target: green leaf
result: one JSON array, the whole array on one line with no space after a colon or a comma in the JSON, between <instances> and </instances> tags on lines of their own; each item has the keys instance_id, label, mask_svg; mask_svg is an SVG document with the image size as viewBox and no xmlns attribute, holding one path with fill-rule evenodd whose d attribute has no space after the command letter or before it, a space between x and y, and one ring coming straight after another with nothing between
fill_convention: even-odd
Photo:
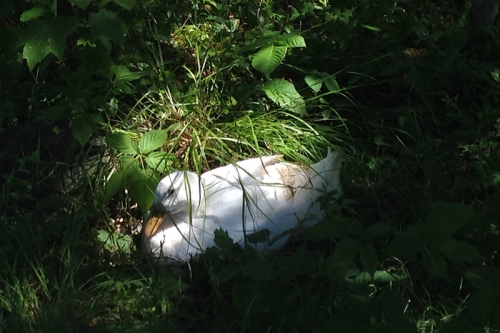
<instances>
[{"instance_id":1,"label":"green leaf","mask_svg":"<svg viewBox=\"0 0 500 333\"><path fill-rule=\"evenodd\" d=\"M112 70L115 75L115 80L119 82L129 82L140 78L144 75L143 74L139 72L132 72L125 66L122 65L112 66Z\"/></svg>"},{"instance_id":2,"label":"green leaf","mask_svg":"<svg viewBox=\"0 0 500 333\"><path fill-rule=\"evenodd\" d=\"M148 167L157 171L157 172L164 173L168 171L170 171L170 167L175 160L176 159L174 155L169 153L163 152L151 152L151 153L147 155L146 160Z\"/></svg>"},{"instance_id":3,"label":"green leaf","mask_svg":"<svg viewBox=\"0 0 500 333\"><path fill-rule=\"evenodd\" d=\"M375 239L390 232L393 228L393 227L387 224L383 223L377 223L372 225L371 225L363 231L362 235L361 236L361 241L370 241Z\"/></svg>"},{"instance_id":4,"label":"green leaf","mask_svg":"<svg viewBox=\"0 0 500 333\"><path fill-rule=\"evenodd\" d=\"M27 22L31 20L35 19L42 16L47 12L45 8L34 7L36 8L32 8L22 13L20 17L20 21L23 22Z\"/></svg>"},{"instance_id":5,"label":"green leaf","mask_svg":"<svg viewBox=\"0 0 500 333\"><path fill-rule=\"evenodd\" d=\"M378 261L377 254L374 248L371 244L366 243L362 245L359 252L360 254L361 263L362 263L364 269L372 276L373 276L375 272L378 267Z\"/></svg>"},{"instance_id":6,"label":"green leaf","mask_svg":"<svg viewBox=\"0 0 500 333\"><path fill-rule=\"evenodd\" d=\"M118 18L116 13L112 11L104 9L100 9L98 13L93 13L89 14L89 22L93 39L96 40L100 40L103 45L108 49L111 49L111 42L115 42L123 48L124 44L126 30L125 23L119 18Z\"/></svg>"},{"instance_id":7,"label":"green leaf","mask_svg":"<svg viewBox=\"0 0 500 333\"><path fill-rule=\"evenodd\" d=\"M105 230L98 230L98 240L102 243L104 248L112 253L117 252L130 253L133 244L131 235L123 235L115 232L111 233Z\"/></svg>"},{"instance_id":8,"label":"green leaf","mask_svg":"<svg viewBox=\"0 0 500 333\"><path fill-rule=\"evenodd\" d=\"M106 200L110 200L117 192L125 188L124 184L125 186L124 180L125 182L125 173L124 171L120 171L113 174L109 179L106 184L105 191L105 196Z\"/></svg>"},{"instance_id":9,"label":"green leaf","mask_svg":"<svg viewBox=\"0 0 500 333\"><path fill-rule=\"evenodd\" d=\"M340 86L338 84L336 80L336 77L333 75L327 74L329 73L322 72L321 74L323 78L325 85L330 92L337 92L340 90Z\"/></svg>"},{"instance_id":10,"label":"green leaf","mask_svg":"<svg viewBox=\"0 0 500 333\"><path fill-rule=\"evenodd\" d=\"M466 226L467 222L473 218L473 207L456 203L441 203L430 210L426 219L426 225L433 236L437 239L445 239L450 238L457 231Z\"/></svg>"},{"instance_id":11,"label":"green leaf","mask_svg":"<svg viewBox=\"0 0 500 333\"><path fill-rule=\"evenodd\" d=\"M445 258L441 254L436 251L429 250L424 252L422 261L424 266L429 274L434 277L439 278L448 279L448 273L447 264Z\"/></svg>"},{"instance_id":12,"label":"green leaf","mask_svg":"<svg viewBox=\"0 0 500 333\"><path fill-rule=\"evenodd\" d=\"M271 267L267 261L263 258L256 258L245 266L242 270L243 274L254 280L261 281L268 281L273 280L274 277L271 271Z\"/></svg>"},{"instance_id":13,"label":"green leaf","mask_svg":"<svg viewBox=\"0 0 500 333\"><path fill-rule=\"evenodd\" d=\"M72 123L72 130L73 134L77 139L82 146L85 145L88 141L93 131L92 125L89 120L85 117L81 116L74 119Z\"/></svg>"},{"instance_id":14,"label":"green leaf","mask_svg":"<svg viewBox=\"0 0 500 333\"><path fill-rule=\"evenodd\" d=\"M285 80L278 79L274 79L268 82L261 88L271 100L280 106L287 110L297 113L302 114L306 114L305 103L302 97L296 90L293 84Z\"/></svg>"},{"instance_id":15,"label":"green leaf","mask_svg":"<svg viewBox=\"0 0 500 333\"><path fill-rule=\"evenodd\" d=\"M332 267L339 267L351 262L353 262L357 254L360 249L360 245L358 241L357 241L352 238L348 237L342 239L337 243L335 247L332 255L329 260Z\"/></svg>"},{"instance_id":16,"label":"green leaf","mask_svg":"<svg viewBox=\"0 0 500 333\"><path fill-rule=\"evenodd\" d=\"M267 77L279 66L281 62L285 57L287 50L287 46L281 46L269 45L259 51L254 57L252 61L252 67L264 74Z\"/></svg>"},{"instance_id":17,"label":"green leaf","mask_svg":"<svg viewBox=\"0 0 500 333\"><path fill-rule=\"evenodd\" d=\"M278 42L283 42L285 46L292 48L304 48L307 46L303 37L295 33L288 33L290 34L280 35L277 39Z\"/></svg>"},{"instance_id":18,"label":"green leaf","mask_svg":"<svg viewBox=\"0 0 500 333\"><path fill-rule=\"evenodd\" d=\"M119 5L125 9L130 10L135 6L135 0L103 0L101 3L101 7L102 7L108 3L110 2L114 2Z\"/></svg>"},{"instance_id":19,"label":"green leaf","mask_svg":"<svg viewBox=\"0 0 500 333\"><path fill-rule=\"evenodd\" d=\"M134 178L138 178L131 182L129 186L129 191L132 199L138 203L139 207L144 214L149 210L153 203L155 195L155 189L159 181L159 177L151 170L135 169L135 173Z\"/></svg>"},{"instance_id":20,"label":"green leaf","mask_svg":"<svg viewBox=\"0 0 500 333\"><path fill-rule=\"evenodd\" d=\"M108 145L115 149L119 152L123 154L138 154L139 150L136 144L132 142L130 137L128 135L121 133L113 133L106 136L106 141Z\"/></svg>"},{"instance_id":21,"label":"green leaf","mask_svg":"<svg viewBox=\"0 0 500 333\"><path fill-rule=\"evenodd\" d=\"M323 84L323 80L322 76L317 73L313 73L309 75L308 74L305 78L305 81L310 88L316 93L318 93L321 89Z\"/></svg>"},{"instance_id":22,"label":"green leaf","mask_svg":"<svg viewBox=\"0 0 500 333\"><path fill-rule=\"evenodd\" d=\"M483 258L475 247L467 242L451 239L441 244L440 249L441 253L446 257L456 262L464 261L465 262L478 262L483 260Z\"/></svg>"},{"instance_id":23,"label":"green leaf","mask_svg":"<svg viewBox=\"0 0 500 333\"><path fill-rule=\"evenodd\" d=\"M76 5L80 8L82 9L86 9L91 2L93 0L70 0L71 2L72 3Z\"/></svg>"},{"instance_id":24,"label":"green leaf","mask_svg":"<svg viewBox=\"0 0 500 333\"><path fill-rule=\"evenodd\" d=\"M27 28L23 30L19 38L18 45L24 45L23 52L23 58L27 60L30 71L50 53L54 54L58 59L63 60L63 55L67 45L66 42L67 37L71 34L78 24L78 20L75 16L70 18L59 17L45 20L39 19L30 20L27 24Z\"/></svg>"},{"instance_id":25,"label":"green leaf","mask_svg":"<svg viewBox=\"0 0 500 333\"><path fill-rule=\"evenodd\" d=\"M395 237L395 239L386 246L385 252L392 256L405 259L410 257L414 255L419 252L423 251L426 244L432 239L432 235L430 235L425 225L416 225L409 228L401 234Z\"/></svg>"},{"instance_id":26,"label":"green leaf","mask_svg":"<svg viewBox=\"0 0 500 333\"><path fill-rule=\"evenodd\" d=\"M130 168L131 169L140 169L140 165L138 160L132 156L128 155L120 155L118 159L120 162L123 171L128 172ZM131 179L133 179L128 176L127 175L127 181Z\"/></svg>"},{"instance_id":27,"label":"green leaf","mask_svg":"<svg viewBox=\"0 0 500 333\"><path fill-rule=\"evenodd\" d=\"M147 154L150 152L159 148L166 143L167 139L167 131L163 130L152 130L143 134L139 141L139 151L143 154Z\"/></svg>"}]
</instances>

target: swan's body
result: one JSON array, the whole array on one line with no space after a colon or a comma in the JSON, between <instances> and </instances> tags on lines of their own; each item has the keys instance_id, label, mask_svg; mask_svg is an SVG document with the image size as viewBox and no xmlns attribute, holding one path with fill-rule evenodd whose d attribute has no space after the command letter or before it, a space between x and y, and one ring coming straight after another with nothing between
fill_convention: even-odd
<instances>
[{"instance_id":1,"label":"swan's body","mask_svg":"<svg viewBox=\"0 0 500 333\"><path fill-rule=\"evenodd\" d=\"M243 161L207 172L200 176L191 172L175 172L163 178L157 187L155 204L146 218L141 235L147 251L159 257L164 257L183 262L214 245L214 231L219 229L226 230L235 243L255 247L260 251L266 248L277 249L283 247L289 237L289 232L299 226L309 227L322 218L323 214L316 200L322 195L334 191L333 198L338 198L341 194L339 175L342 159L337 153L333 153L329 150L327 157L319 162L308 167L285 162L277 163L281 155L266 156ZM248 242L248 236L266 229L268 233L268 240L255 243Z\"/></svg>"}]
</instances>

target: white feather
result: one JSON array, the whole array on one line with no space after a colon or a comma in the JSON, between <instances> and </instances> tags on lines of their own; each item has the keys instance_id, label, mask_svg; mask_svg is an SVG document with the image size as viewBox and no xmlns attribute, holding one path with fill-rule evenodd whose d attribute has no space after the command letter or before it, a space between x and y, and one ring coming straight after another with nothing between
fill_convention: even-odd
<instances>
[{"instance_id":1,"label":"white feather","mask_svg":"<svg viewBox=\"0 0 500 333\"><path fill-rule=\"evenodd\" d=\"M156 190L156 205L160 205L167 213L158 229L151 235L142 234L146 250L160 257L166 257L183 262L199 254L209 247L214 246L214 230L219 229L226 230L233 241L244 246L254 246L260 251L266 249L278 249L284 246L289 237L289 232L299 226L310 227L324 216L316 200L322 195L335 191L331 197L337 199L342 194L339 180L342 158L336 153L329 150L326 158L310 166L303 166L285 162L277 163L281 155L268 156L246 160L207 172L200 176L191 172L175 172L162 179ZM256 243L244 242L248 235L265 229L269 231L268 241ZM145 226L149 223L146 217Z\"/></svg>"}]
</instances>

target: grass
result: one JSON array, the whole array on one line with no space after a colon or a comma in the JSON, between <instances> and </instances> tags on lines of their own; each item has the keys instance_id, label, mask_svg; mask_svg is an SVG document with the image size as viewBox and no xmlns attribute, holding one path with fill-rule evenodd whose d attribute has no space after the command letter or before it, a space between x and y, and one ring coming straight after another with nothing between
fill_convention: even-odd
<instances>
[{"instance_id":1,"label":"grass","mask_svg":"<svg viewBox=\"0 0 500 333\"><path fill-rule=\"evenodd\" d=\"M76 65L68 54L64 77L57 77L54 62L40 67L41 76L51 73L49 83L34 82L30 95L16 94L2 82L5 111L9 103L17 110L0 117L1 170L0 225L4 236L0 248L0 332L194 332L203 331L308 332L495 332L500 326L497 322L498 230L499 131L497 54L499 46L494 25L478 44L465 37L467 16L450 14L462 10L454 5L445 10L419 1L401 7L383 1L377 6L329 10L323 1L313 9L300 1L293 5L303 15L294 19L290 7L270 6L244 10L224 3L199 6L191 0L182 4L189 18L172 5L150 1L134 12L123 9L130 37L122 53L105 55L128 70L115 69L108 87L100 74L76 84L69 75ZM197 260L173 270L144 259L133 240L159 176L179 168L201 172L244 158L282 152L287 160L308 163L322 159L328 146L345 153L342 179L344 198L337 204L326 204L327 219L317 224L301 239L272 254L237 248L222 232L216 235L217 246ZM276 103L261 90L267 79L251 64L259 43L270 35L296 29L304 36L308 48L290 49L270 77L293 82L308 111L302 115ZM327 73L340 88L316 91L303 82L306 74ZM142 147L138 151L116 150L109 133ZM54 111L62 100L70 116L40 117L46 109ZM89 123L91 140L81 145L86 127ZM163 139L149 147L143 142L156 140L152 133ZM13 81L31 84L26 75ZM419 12L419 17L408 18L407 12ZM73 93L64 94L68 85Z\"/></svg>"}]
</instances>

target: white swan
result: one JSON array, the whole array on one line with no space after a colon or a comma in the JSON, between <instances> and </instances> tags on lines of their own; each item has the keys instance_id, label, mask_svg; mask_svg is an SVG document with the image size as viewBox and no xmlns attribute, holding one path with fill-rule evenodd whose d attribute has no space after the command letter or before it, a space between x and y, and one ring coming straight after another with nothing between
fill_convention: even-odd
<instances>
[{"instance_id":1,"label":"white swan","mask_svg":"<svg viewBox=\"0 0 500 333\"><path fill-rule=\"evenodd\" d=\"M163 178L157 186L155 203L146 217L141 234L146 250L158 257L167 257L175 261L186 262L209 247L215 246L214 239L214 230L219 229L226 230L234 242L245 246L254 246L260 251L266 248L277 249L283 247L289 237L290 231L299 226L309 227L322 218L323 213L316 201L321 195L335 191L331 197L337 199L341 194L339 176L342 160L340 155L329 150L327 157L319 162L310 166L305 166L284 162L276 163L283 155L266 156L242 161L212 170L201 175L185 171L175 172ZM257 240L247 237L259 231L268 236L266 240L259 236Z\"/></svg>"}]
</instances>

